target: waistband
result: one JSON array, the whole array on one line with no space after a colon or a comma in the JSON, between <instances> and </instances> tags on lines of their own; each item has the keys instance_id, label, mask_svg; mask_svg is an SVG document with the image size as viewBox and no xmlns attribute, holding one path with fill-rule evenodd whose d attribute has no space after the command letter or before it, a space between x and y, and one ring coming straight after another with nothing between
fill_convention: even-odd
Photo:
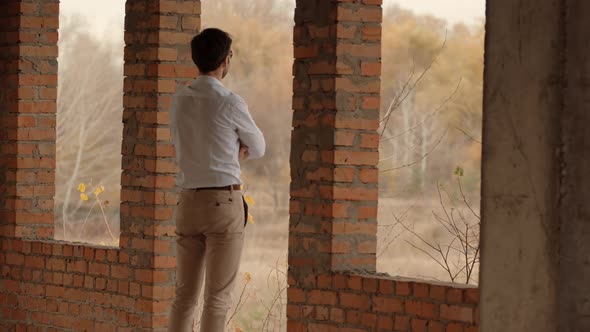
<instances>
[{"instance_id":1,"label":"waistband","mask_svg":"<svg viewBox=\"0 0 590 332\"><path fill-rule=\"evenodd\" d=\"M241 190L241 185L229 185L231 186L215 187L211 187L191 188L186 190L198 191L215 190L226 191L230 191L234 190L237 191Z\"/></svg>"}]
</instances>

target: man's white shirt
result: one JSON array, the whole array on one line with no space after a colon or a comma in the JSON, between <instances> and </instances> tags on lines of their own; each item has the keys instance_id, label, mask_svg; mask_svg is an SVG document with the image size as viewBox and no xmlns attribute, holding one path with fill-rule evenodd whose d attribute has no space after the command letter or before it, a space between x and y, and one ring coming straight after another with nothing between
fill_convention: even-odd
<instances>
[{"instance_id":1,"label":"man's white shirt","mask_svg":"<svg viewBox=\"0 0 590 332\"><path fill-rule=\"evenodd\" d=\"M265 152L265 141L262 133L253 120L243 99L223 86L219 80L211 76L201 75L188 86L179 89L174 96L170 113L170 129L179 168L177 179L177 185L184 188L219 187L237 184L241 184L240 175L239 151L240 141L249 148L249 159L261 158Z\"/></svg>"}]
</instances>

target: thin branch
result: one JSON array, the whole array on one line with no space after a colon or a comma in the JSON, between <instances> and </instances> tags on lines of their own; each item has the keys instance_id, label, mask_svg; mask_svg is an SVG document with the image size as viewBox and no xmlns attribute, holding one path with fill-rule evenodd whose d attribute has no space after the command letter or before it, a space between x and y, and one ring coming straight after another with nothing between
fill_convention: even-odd
<instances>
[{"instance_id":1,"label":"thin branch","mask_svg":"<svg viewBox=\"0 0 590 332\"><path fill-rule=\"evenodd\" d=\"M380 120L380 124L386 122L384 129L383 133L387 126L387 122L392 114L403 102L405 98L400 101L399 100L402 95L404 95L406 88L409 86L410 82L414 75L415 71L415 62L412 58L412 68L409 75L407 79L402 86L402 90L395 94L390 104L384 117Z\"/></svg>"},{"instance_id":2,"label":"thin branch","mask_svg":"<svg viewBox=\"0 0 590 332\"><path fill-rule=\"evenodd\" d=\"M81 228L79 232L79 238L82 239L82 236L85 228L86 222L87 222L91 212L92 212L92 210L96 204L96 202L93 202L93 204L88 211L87 215L82 224Z\"/></svg>"},{"instance_id":3,"label":"thin branch","mask_svg":"<svg viewBox=\"0 0 590 332\"><path fill-rule=\"evenodd\" d=\"M436 212L432 211L432 213L435 219L435 221L437 221L450 235L455 236L456 234L450 225L450 223L446 220L436 214Z\"/></svg>"},{"instance_id":4,"label":"thin branch","mask_svg":"<svg viewBox=\"0 0 590 332\"><path fill-rule=\"evenodd\" d=\"M452 274L452 270L450 267L448 261L449 263L448 257L450 249L447 246L447 250L446 254L447 255L443 254L442 249L440 246L441 245L437 243L438 248L438 252L441 256L446 267L446 271L448 272L450 277L453 283L455 281L456 275L454 277Z\"/></svg>"},{"instance_id":5,"label":"thin branch","mask_svg":"<svg viewBox=\"0 0 590 332\"><path fill-rule=\"evenodd\" d=\"M464 204L466 205L475 217L479 220L481 220L479 215L473 210L471 206L468 202L464 193L461 180L459 179L457 179L458 184L460 192L462 196Z\"/></svg>"},{"instance_id":6,"label":"thin branch","mask_svg":"<svg viewBox=\"0 0 590 332\"><path fill-rule=\"evenodd\" d=\"M468 133L462 129L456 126L454 126L454 128L461 132L466 136L472 140L479 144L482 144L482 142L481 140L476 138L472 135Z\"/></svg>"},{"instance_id":7,"label":"thin branch","mask_svg":"<svg viewBox=\"0 0 590 332\"><path fill-rule=\"evenodd\" d=\"M392 168L383 170L382 172L388 172L398 170L403 168L410 167L420 162L424 159L428 157L440 144L446 135L448 131L448 127L430 151L429 151L418 159L413 162L399 166Z\"/></svg>"},{"instance_id":8,"label":"thin branch","mask_svg":"<svg viewBox=\"0 0 590 332\"><path fill-rule=\"evenodd\" d=\"M104 208L101 201L99 200L98 195L95 195L95 198L99 205L103 218L105 224L108 232L114 242L116 242L116 239L113 234L111 230L105 213Z\"/></svg>"},{"instance_id":9,"label":"thin branch","mask_svg":"<svg viewBox=\"0 0 590 332\"><path fill-rule=\"evenodd\" d=\"M247 280L242 289L239 298L238 303L234 309L234 310L227 321L226 327L229 326L235 316L241 309L243 305L246 301L244 299L244 295L248 285L250 281L248 280Z\"/></svg>"},{"instance_id":10,"label":"thin branch","mask_svg":"<svg viewBox=\"0 0 590 332\"><path fill-rule=\"evenodd\" d=\"M412 131L423 125L426 121L432 118L437 115L456 94L458 92L462 79L460 79L454 91L432 112L423 118L424 119L413 126L399 133L387 138L380 139L381 142L386 141L392 140L402 136L407 133Z\"/></svg>"},{"instance_id":11,"label":"thin branch","mask_svg":"<svg viewBox=\"0 0 590 332\"><path fill-rule=\"evenodd\" d=\"M411 246L427 255L434 261L444 269L447 271L447 268L428 252L425 250L415 245L411 242L407 240L405 242L409 244Z\"/></svg>"},{"instance_id":12,"label":"thin branch","mask_svg":"<svg viewBox=\"0 0 590 332\"><path fill-rule=\"evenodd\" d=\"M388 232L385 236L385 240L387 241L386 245L382 248L381 249L377 255L377 257L379 257L383 255L391 245L396 240L403 234L403 231L390 238L391 234L398 225L403 224L403 222L406 218L408 211L415 205L410 205L404 212L402 216L403 217L398 217L393 210L391 212L393 216L396 221L395 223L389 225L385 225L388 227Z\"/></svg>"},{"instance_id":13,"label":"thin branch","mask_svg":"<svg viewBox=\"0 0 590 332\"><path fill-rule=\"evenodd\" d=\"M479 263L479 258L478 260L479 254L479 248L480 250L479 244L476 250L474 258L471 263L467 276L467 283L469 283L473 271L476 263Z\"/></svg>"},{"instance_id":14,"label":"thin branch","mask_svg":"<svg viewBox=\"0 0 590 332\"><path fill-rule=\"evenodd\" d=\"M379 251L379 252L376 257L381 257L393 243L396 240L404 233L402 232L401 232L392 237L390 237L393 230L397 224L396 224L392 226L391 226L389 231L385 238L387 242L386 243Z\"/></svg>"},{"instance_id":15,"label":"thin branch","mask_svg":"<svg viewBox=\"0 0 590 332\"><path fill-rule=\"evenodd\" d=\"M402 224L403 227L409 232L417 238L423 243L430 248L435 251L438 251L438 248L433 245L427 241L413 230L409 229L406 225Z\"/></svg>"},{"instance_id":16,"label":"thin branch","mask_svg":"<svg viewBox=\"0 0 590 332\"><path fill-rule=\"evenodd\" d=\"M384 120L385 120L382 131L380 136L383 136L387 128L392 112L400 106L406 99L415 89L425 76L427 72L429 72L432 67L439 57L446 46L448 35L448 31L447 31L443 42L441 46L431 61L423 71L404 96L399 102L394 105L390 105L387 115ZM413 77L413 72L409 80ZM404 88L405 91L405 85Z\"/></svg>"},{"instance_id":17,"label":"thin branch","mask_svg":"<svg viewBox=\"0 0 590 332\"><path fill-rule=\"evenodd\" d=\"M275 296L272 301L269 309L267 315L264 320L263 323L262 332L265 329L268 323L271 316L271 312L275 305L278 300L279 300L282 293L283 292L287 289L287 286L283 286Z\"/></svg>"}]
</instances>

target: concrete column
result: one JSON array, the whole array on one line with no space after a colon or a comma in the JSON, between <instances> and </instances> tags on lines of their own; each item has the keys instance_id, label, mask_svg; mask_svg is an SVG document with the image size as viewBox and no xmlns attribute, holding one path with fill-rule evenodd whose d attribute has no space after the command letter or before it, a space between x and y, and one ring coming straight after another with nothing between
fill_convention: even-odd
<instances>
[{"instance_id":1,"label":"concrete column","mask_svg":"<svg viewBox=\"0 0 590 332\"><path fill-rule=\"evenodd\" d=\"M588 161L590 136L586 126L590 122L589 103L590 48L587 36L589 26L585 19L590 13L590 4L581 0L507 1L488 1L485 68L484 107L484 131L482 201L481 327L482 332L561 331L588 331L590 327L590 240L590 165Z\"/></svg>"},{"instance_id":2,"label":"concrete column","mask_svg":"<svg viewBox=\"0 0 590 332\"><path fill-rule=\"evenodd\" d=\"M590 331L590 131L588 127L590 123L590 39L588 35L590 31L590 2L583 0L571 0L567 2L566 43L566 88L564 98L564 111L562 117L562 148L560 202L560 235L558 293L559 331Z\"/></svg>"}]
</instances>

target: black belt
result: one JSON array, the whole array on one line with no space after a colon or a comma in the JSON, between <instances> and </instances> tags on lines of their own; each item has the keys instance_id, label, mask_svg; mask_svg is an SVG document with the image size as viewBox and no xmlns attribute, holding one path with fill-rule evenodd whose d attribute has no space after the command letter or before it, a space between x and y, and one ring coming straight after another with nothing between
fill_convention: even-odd
<instances>
[{"instance_id":1,"label":"black belt","mask_svg":"<svg viewBox=\"0 0 590 332\"><path fill-rule=\"evenodd\" d=\"M196 191L215 190L225 190L229 191L234 190L238 191L241 190L241 185L230 185L232 186L216 187L207 187L197 188L191 189Z\"/></svg>"}]
</instances>

